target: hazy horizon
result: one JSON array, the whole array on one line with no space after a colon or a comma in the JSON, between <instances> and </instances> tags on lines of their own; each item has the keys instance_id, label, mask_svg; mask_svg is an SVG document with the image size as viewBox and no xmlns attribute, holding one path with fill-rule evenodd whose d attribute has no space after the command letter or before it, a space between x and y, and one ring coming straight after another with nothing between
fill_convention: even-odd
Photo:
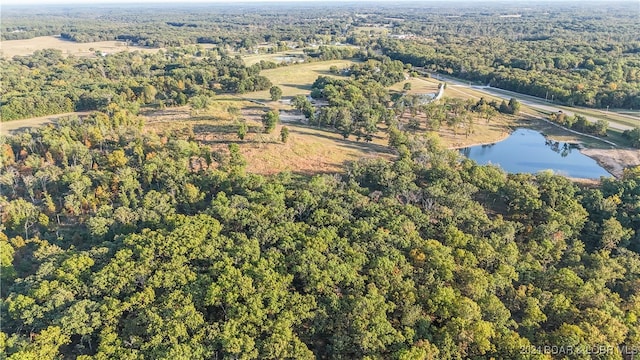
<instances>
[{"instance_id":1,"label":"hazy horizon","mask_svg":"<svg viewBox=\"0 0 640 360\"><path fill-rule=\"evenodd\" d=\"M236 0L190 0L182 2L175 0L139 0L134 3L126 0L101 0L89 3L84 0L4 0L2 5L62 5L79 4L88 6L93 5L128 4L132 5L149 4L178 4L182 5L195 4L222 4L229 5L245 3L285 3L289 2L302 3L321 3L334 2L338 3L353 2L359 2L392 3L404 2L409 3L414 2L436 2L436 0L419 1L415 0L340 0ZM633 0L540 0L535 2L547 3L552 2L560 3L565 2L598 2L602 3L619 2L636 2ZM478 2L507 2L511 3L515 2L528 3L533 3L529 0L482 0ZM477 2L470 0L450 0L447 2Z\"/></svg>"}]
</instances>

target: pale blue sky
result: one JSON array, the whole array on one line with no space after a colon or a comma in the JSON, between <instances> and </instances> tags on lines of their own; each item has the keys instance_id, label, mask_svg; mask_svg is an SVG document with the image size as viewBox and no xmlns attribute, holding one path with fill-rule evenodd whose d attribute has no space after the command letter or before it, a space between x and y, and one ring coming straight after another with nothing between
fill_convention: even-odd
<instances>
[{"instance_id":1,"label":"pale blue sky","mask_svg":"<svg viewBox=\"0 0 640 360\"><path fill-rule=\"evenodd\" d=\"M392 0L188 0L184 1L176 0L137 0L133 1L129 0L95 0L91 1L83 0L0 0L0 3L4 5L16 5L49 4L53 5L60 4L81 4L85 5L98 4L120 4L125 3L129 4L150 3L173 3L178 4L182 3L186 4L191 3L219 3L228 4L254 2L313 2L343 2L347 1L352 2L379 2L390 1ZM394 0L392 1L397 2L399 0Z\"/></svg>"},{"instance_id":2,"label":"pale blue sky","mask_svg":"<svg viewBox=\"0 0 640 360\"><path fill-rule=\"evenodd\" d=\"M23 5L46 4L82 4L86 5L97 4L120 4L125 3L129 4L150 3L219 3L228 4L254 2L310 2L314 3L339 2L391 2L393 3L411 1L417 0L188 0L184 1L176 0L97 0L90 1L84 0L0 0L0 4L5 5ZM607 2L610 0L587 0L587 2ZM512 0L512 1L526 3L532 0ZM468 0L447 0L448 2L453 1L461 1L472 2ZM580 1L584 2L584 0L558 0L561 1ZM505 1L503 0L492 0L495 1ZM542 0L546 2L551 0ZM491 0L482 0L485 1L493 1Z\"/></svg>"}]
</instances>

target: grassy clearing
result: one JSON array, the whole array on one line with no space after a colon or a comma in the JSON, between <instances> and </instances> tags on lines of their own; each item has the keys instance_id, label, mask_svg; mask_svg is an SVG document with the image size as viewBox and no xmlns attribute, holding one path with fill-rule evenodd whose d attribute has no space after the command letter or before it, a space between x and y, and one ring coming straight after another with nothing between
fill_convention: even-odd
<instances>
[{"instance_id":1,"label":"grassy clearing","mask_svg":"<svg viewBox=\"0 0 640 360\"><path fill-rule=\"evenodd\" d=\"M522 119L526 119L526 121L519 120L506 125L509 127L529 127L540 131L554 140L575 143L580 143L589 148L602 149L610 149L612 146L601 141L588 137L577 135L562 129L554 125L535 119L523 114ZM445 97L477 100L482 96L488 101L495 100L501 103L502 99L473 89L449 84L445 91ZM606 140L611 141L623 147L629 146L628 141L622 137L621 131L610 128L607 132ZM520 111L525 114L530 114L544 118L548 118L550 111L533 108L523 104ZM469 137L472 139L478 139L477 143L483 143L487 136L478 131ZM439 81L432 78L424 78L425 81L438 84ZM489 132L489 137L494 135L499 139L501 138L497 131ZM580 108L578 112L587 115L593 115L582 110L585 108ZM598 110L588 109L592 111L601 117L602 115ZM579 109L573 108L565 108L575 112ZM508 128L504 130L510 132Z\"/></svg>"},{"instance_id":2,"label":"grassy clearing","mask_svg":"<svg viewBox=\"0 0 640 360\"><path fill-rule=\"evenodd\" d=\"M352 138L345 141L340 135L330 131L309 126L299 123L280 123L271 134L263 134L260 118L265 108L250 102L227 97L217 99L211 107L196 113L186 107L152 111L145 114L148 130L156 132L188 133L192 131L198 141L209 146L215 151L225 151L230 143L239 143L243 156L247 159L247 172L263 174L272 174L284 171L301 174L314 174L340 171L346 163L368 157L393 157L386 145L387 141L384 133L379 132L372 143L359 142ZM250 131L243 141L237 137L237 130L241 120L246 121ZM290 133L287 143L282 143L279 138L281 126L287 126Z\"/></svg>"},{"instance_id":3,"label":"grassy clearing","mask_svg":"<svg viewBox=\"0 0 640 360\"><path fill-rule=\"evenodd\" d=\"M336 76L329 72L330 66L336 66L340 69L349 67L356 62L352 60L333 60L328 61L305 63L264 70L260 74L265 76L275 85L280 87L283 92L283 97L289 97L302 94L309 94L313 83L320 75L329 76ZM269 90L250 93L244 95L248 98L263 101L270 101Z\"/></svg>"},{"instance_id":4,"label":"grassy clearing","mask_svg":"<svg viewBox=\"0 0 640 360\"><path fill-rule=\"evenodd\" d=\"M617 109L609 109L610 112L612 112L623 115L632 116L640 118L640 110L635 110Z\"/></svg>"},{"instance_id":5,"label":"grassy clearing","mask_svg":"<svg viewBox=\"0 0 640 360\"><path fill-rule=\"evenodd\" d=\"M503 99L481 92L477 91L473 89L459 86L452 84L448 84L444 92L444 96L447 97L454 98L480 100L478 99L483 98L488 101L495 100L499 102ZM424 82L428 83L437 90L438 85L445 82L445 81L432 78L424 77L417 78Z\"/></svg>"},{"instance_id":6,"label":"grassy clearing","mask_svg":"<svg viewBox=\"0 0 640 360\"><path fill-rule=\"evenodd\" d=\"M611 148L610 145L598 140L588 137L575 135L562 129L558 126L547 124L549 126L556 128L570 138L573 137L580 139L572 142L580 142L585 146L590 148L603 149ZM607 136L603 139L614 143L621 147L630 147L631 145L628 140L622 136L622 131L617 129L609 128L607 131ZM544 118L549 118L550 112L542 110L529 108L530 107L523 107L527 113ZM540 123L546 124L546 123L540 120Z\"/></svg>"},{"instance_id":7,"label":"grassy clearing","mask_svg":"<svg viewBox=\"0 0 640 360\"><path fill-rule=\"evenodd\" d=\"M603 149L611 149L612 146L599 140L589 137L583 136L567 131L556 125L528 116L523 116L515 125L528 128L539 131L548 138L556 141L570 143L579 143L588 148ZM612 141L612 139L608 139L607 140Z\"/></svg>"},{"instance_id":8,"label":"grassy clearing","mask_svg":"<svg viewBox=\"0 0 640 360\"><path fill-rule=\"evenodd\" d=\"M481 144L489 144L494 143L508 137L512 130L518 126L518 117L503 115L498 115L492 118L489 122L477 115L474 119L472 129L472 133L467 137L465 134L465 128L460 126L455 129L443 124L437 132L441 139L444 146L451 148L459 148ZM430 131L426 126L426 117L419 113L416 118L420 121L420 127L410 132L417 134L424 134ZM408 123L410 114L406 113L400 120L404 123Z\"/></svg>"},{"instance_id":9,"label":"grassy clearing","mask_svg":"<svg viewBox=\"0 0 640 360\"><path fill-rule=\"evenodd\" d=\"M559 108L577 113L578 114L585 115L596 118L604 120L611 122L614 122L634 127L640 127L640 117L634 118L633 119L634 115L630 115L623 113L619 113L612 111L584 108L578 108L562 106L556 106Z\"/></svg>"},{"instance_id":10,"label":"grassy clearing","mask_svg":"<svg viewBox=\"0 0 640 360\"><path fill-rule=\"evenodd\" d=\"M640 117L635 116L624 112L624 110L612 111L582 107L573 107L561 105L554 103L546 103L543 99L525 94L518 94L508 91L496 88L491 88L491 91L506 96L512 96L518 99L533 102L543 106L549 106L574 113L608 121L634 127L640 126Z\"/></svg>"},{"instance_id":11,"label":"grassy clearing","mask_svg":"<svg viewBox=\"0 0 640 360\"><path fill-rule=\"evenodd\" d=\"M305 126L301 124L279 124L272 135L251 134L246 145L242 145L242 152L248 160L248 171L264 174L271 174L283 171L306 174L312 174L342 171L345 164L362 158L383 156L389 158L393 156L385 146L343 139L340 135L326 130ZM290 136L286 144L279 142L278 135L282 126L287 126L290 132Z\"/></svg>"},{"instance_id":12,"label":"grassy clearing","mask_svg":"<svg viewBox=\"0 0 640 360\"><path fill-rule=\"evenodd\" d=\"M427 79L418 77L411 77L405 81L392 85L389 90L397 92L403 92L403 87L405 83L411 83L411 90L407 91L407 94L420 94L437 93L438 89L438 82L428 81Z\"/></svg>"},{"instance_id":13,"label":"grassy clearing","mask_svg":"<svg viewBox=\"0 0 640 360\"><path fill-rule=\"evenodd\" d=\"M13 40L0 42L0 52L2 57L11 58L17 55L22 56L31 54L37 50L49 49L51 48L61 50L64 56L72 55L77 56L94 56L96 51L107 53L114 53L124 51L133 51L156 52L161 49L127 46L124 42L114 41L108 41L85 43L79 43L62 39L58 36L45 36L22 40Z\"/></svg>"}]
</instances>

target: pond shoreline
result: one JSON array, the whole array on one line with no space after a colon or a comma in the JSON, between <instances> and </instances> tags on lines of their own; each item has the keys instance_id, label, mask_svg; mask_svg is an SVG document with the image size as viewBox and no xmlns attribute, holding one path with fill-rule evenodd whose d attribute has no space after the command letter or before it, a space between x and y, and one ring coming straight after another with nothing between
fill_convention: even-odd
<instances>
[{"instance_id":1,"label":"pond shoreline","mask_svg":"<svg viewBox=\"0 0 640 360\"><path fill-rule=\"evenodd\" d=\"M517 129L511 129L511 131L507 133L500 138L494 141L481 143L473 143L465 145L455 146L449 147L449 149L454 150L460 150L466 148L478 146L492 145L505 140Z\"/></svg>"},{"instance_id":2,"label":"pond shoreline","mask_svg":"<svg viewBox=\"0 0 640 360\"><path fill-rule=\"evenodd\" d=\"M579 152L595 160L599 165L605 169L615 177L619 179L623 176L623 172L625 168L636 166L640 166L640 150L622 149L605 149L585 148L581 148Z\"/></svg>"},{"instance_id":3,"label":"pond shoreline","mask_svg":"<svg viewBox=\"0 0 640 360\"><path fill-rule=\"evenodd\" d=\"M602 149L588 149L580 141L557 140L543 131L534 127L524 125L508 129L511 130L495 141L470 144L462 146L453 146L449 149L461 151L468 149L464 155L480 163L496 163L507 172L513 173L524 172L534 173L542 171L541 167L547 166L559 175L563 176L575 182L584 183L591 183L598 182L601 177L613 177L618 178L622 175L622 171L628 164L621 164L621 159L625 156L612 157L608 150ZM533 157L533 165L529 159L524 162L515 156L511 156L501 147L494 149L492 154L488 154L484 149L480 151L480 147L496 145L500 143L504 146L515 146L513 155L532 150L538 155ZM561 153L557 148L568 150L566 154L561 154L563 158L572 153L569 147L579 151L565 160L560 160L546 152L537 147L536 140L531 138L532 134L536 134L546 142L544 146L550 147L555 153ZM523 135L528 134L523 143L512 138L508 145L502 143L519 131L524 131ZM583 167L579 169L569 170L575 166ZM525 150L517 148L521 145L525 146ZM587 158L593 161L584 163ZM638 161L640 164L640 154L638 154Z\"/></svg>"},{"instance_id":4,"label":"pond shoreline","mask_svg":"<svg viewBox=\"0 0 640 360\"><path fill-rule=\"evenodd\" d=\"M509 127L509 131L494 141L455 146L448 147L449 149L458 150L475 146L492 145L505 140L517 129L522 128L538 131L547 139L578 146L580 153L594 160L603 168L613 176L619 179L623 176L623 172L625 168L636 166L640 166L640 150L624 148L603 149L585 146L584 142L578 141L570 141L562 139L556 139L553 135L549 135L535 126L526 126L529 124L521 124L520 126L514 127ZM573 181L591 183L594 179L582 178L574 178L566 176ZM567 130L555 123L546 120L545 123L552 125L561 129ZM573 131L571 132L580 135L580 133ZM602 139L598 139L608 143L608 141Z\"/></svg>"}]
</instances>

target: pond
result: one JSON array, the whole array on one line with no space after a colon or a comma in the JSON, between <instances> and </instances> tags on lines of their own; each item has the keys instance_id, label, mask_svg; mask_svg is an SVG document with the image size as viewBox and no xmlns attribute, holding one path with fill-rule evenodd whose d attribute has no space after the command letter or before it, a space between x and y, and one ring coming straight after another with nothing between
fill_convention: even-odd
<instances>
[{"instance_id":1,"label":"pond","mask_svg":"<svg viewBox=\"0 0 640 360\"><path fill-rule=\"evenodd\" d=\"M494 164L511 173L535 173L545 170L551 170L555 173L560 175L577 178L596 178L612 176L594 160L580 153L576 145L558 142L547 139L539 132L528 129L517 129L506 139L495 144L475 146L461 149L462 154L480 164Z\"/></svg>"}]
</instances>

